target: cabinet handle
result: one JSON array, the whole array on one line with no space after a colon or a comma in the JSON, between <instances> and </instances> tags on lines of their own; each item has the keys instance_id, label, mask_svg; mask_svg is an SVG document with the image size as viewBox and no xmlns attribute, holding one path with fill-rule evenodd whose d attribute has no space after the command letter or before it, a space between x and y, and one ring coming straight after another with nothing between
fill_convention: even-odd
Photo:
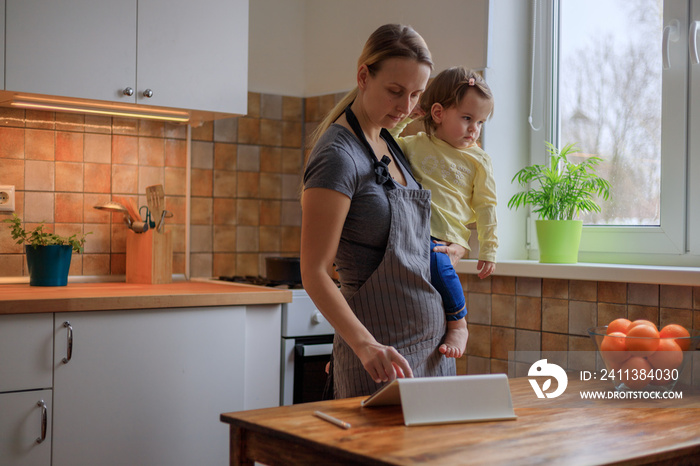
<instances>
[{"instance_id":1,"label":"cabinet handle","mask_svg":"<svg viewBox=\"0 0 700 466\"><path fill-rule=\"evenodd\" d=\"M37 404L41 409L41 435L36 440L36 444L40 444L46 439L47 431L47 406L44 400L38 400Z\"/></svg>"},{"instance_id":2,"label":"cabinet handle","mask_svg":"<svg viewBox=\"0 0 700 466\"><path fill-rule=\"evenodd\" d=\"M132 96L134 93L134 89L130 87L128 87L123 90L123 94L127 96Z\"/></svg>"},{"instance_id":3,"label":"cabinet handle","mask_svg":"<svg viewBox=\"0 0 700 466\"><path fill-rule=\"evenodd\" d=\"M62 359L62 363L66 364L72 359L73 343L73 330L71 325L69 321L65 321L62 326L67 329L67 356Z\"/></svg>"},{"instance_id":4,"label":"cabinet handle","mask_svg":"<svg viewBox=\"0 0 700 466\"><path fill-rule=\"evenodd\" d=\"M143 92L143 96L147 98L151 98L153 95L153 91L151 89L147 89Z\"/></svg>"}]
</instances>

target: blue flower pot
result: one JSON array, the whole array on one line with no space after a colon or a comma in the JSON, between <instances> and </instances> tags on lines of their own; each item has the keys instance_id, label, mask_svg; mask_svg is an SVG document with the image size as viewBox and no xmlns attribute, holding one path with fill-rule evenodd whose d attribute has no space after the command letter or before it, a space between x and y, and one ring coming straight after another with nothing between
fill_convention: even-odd
<instances>
[{"instance_id":1,"label":"blue flower pot","mask_svg":"<svg viewBox=\"0 0 700 466\"><path fill-rule=\"evenodd\" d=\"M25 250L31 286L66 286L67 282L72 254L72 247L69 245L63 245L33 246L25 245Z\"/></svg>"}]
</instances>

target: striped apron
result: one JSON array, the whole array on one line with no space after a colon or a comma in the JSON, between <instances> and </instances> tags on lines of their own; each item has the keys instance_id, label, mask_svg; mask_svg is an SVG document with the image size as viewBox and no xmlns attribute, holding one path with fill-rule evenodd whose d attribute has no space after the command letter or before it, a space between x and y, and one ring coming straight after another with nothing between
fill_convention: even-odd
<instances>
[{"instance_id":1,"label":"striped apron","mask_svg":"<svg viewBox=\"0 0 700 466\"><path fill-rule=\"evenodd\" d=\"M354 313L381 345L394 346L407 360L415 377L456 375L455 359L445 358L438 350L446 330L445 314L440 296L430 283L429 250L430 191L419 189L407 189L395 186L392 179L381 178L378 172L378 181L383 184L389 202L391 214L390 229L385 253L379 266L362 286L347 301ZM381 387L382 383L375 383L358 358L346 342L337 333L334 340L333 358L334 398L344 398L371 394ZM350 125L369 150L376 166L381 164L369 147L355 117L346 113Z\"/></svg>"}]
</instances>

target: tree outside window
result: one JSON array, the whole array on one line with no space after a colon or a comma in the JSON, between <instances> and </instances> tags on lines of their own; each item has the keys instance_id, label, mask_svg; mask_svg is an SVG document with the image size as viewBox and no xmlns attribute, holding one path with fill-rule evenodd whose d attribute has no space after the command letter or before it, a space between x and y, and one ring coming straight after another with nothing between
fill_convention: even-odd
<instances>
[{"instance_id":1,"label":"tree outside window","mask_svg":"<svg viewBox=\"0 0 700 466\"><path fill-rule=\"evenodd\" d=\"M612 183L611 199L600 203L602 212L583 216L584 223L607 225L660 225L661 133L662 37L663 7L661 0L566 0L561 3L559 79L560 139L563 143L576 143L581 150L577 157L582 158L597 155L605 160L598 172Z\"/></svg>"}]
</instances>

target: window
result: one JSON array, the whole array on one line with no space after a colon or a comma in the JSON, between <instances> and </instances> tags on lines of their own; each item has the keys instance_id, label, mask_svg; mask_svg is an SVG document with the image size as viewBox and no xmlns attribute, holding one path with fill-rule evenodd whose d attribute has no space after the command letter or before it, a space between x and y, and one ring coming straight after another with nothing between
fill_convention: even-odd
<instances>
[{"instance_id":1,"label":"window","mask_svg":"<svg viewBox=\"0 0 700 466\"><path fill-rule=\"evenodd\" d=\"M561 3L559 46L559 139L562 143L576 142L583 154L597 154L605 160L598 170L612 184L611 197L607 202L601 202L601 212L588 215L582 220L587 224L622 225L660 225L661 121L662 55L661 51L663 22L662 3L658 0L566 0Z\"/></svg>"},{"instance_id":2,"label":"window","mask_svg":"<svg viewBox=\"0 0 700 466\"><path fill-rule=\"evenodd\" d=\"M683 265L700 265L700 216L700 190L693 181L700 177L700 137L694 129L700 125L700 66L694 56L697 40L694 32L700 22L700 0L535 0L536 50L543 57L535 62L533 91L539 87L548 98L535 99L535 114L541 113L544 123L540 128L533 126L533 141L552 140L558 147L574 141L581 150L581 158L595 153L605 159L599 170L612 183L611 200L601 202L602 212L583 217L585 225L580 256L581 261ZM534 153L532 162L541 164L545 156Z\"/></svg>"}]
</instances>

